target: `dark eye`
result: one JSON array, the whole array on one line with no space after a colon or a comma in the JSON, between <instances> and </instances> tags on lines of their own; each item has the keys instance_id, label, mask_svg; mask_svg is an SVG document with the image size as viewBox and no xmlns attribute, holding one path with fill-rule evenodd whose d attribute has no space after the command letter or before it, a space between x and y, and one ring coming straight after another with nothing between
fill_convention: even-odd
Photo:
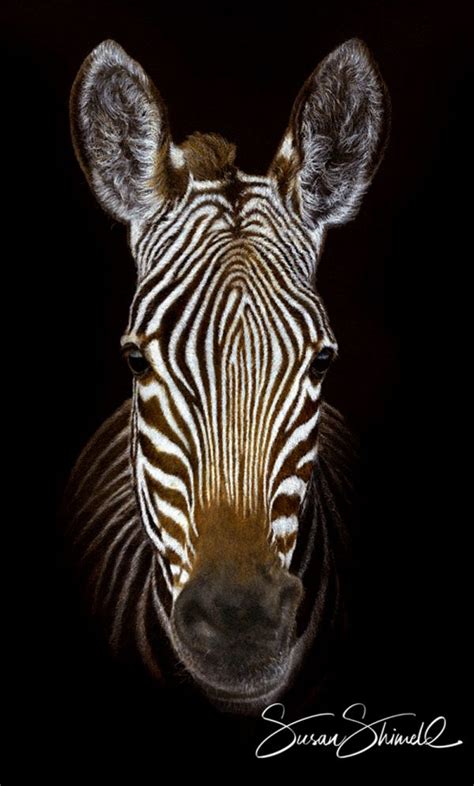
<instances>
[{"instance_id":1,"label":"dark eye","mask_svg":"<svg viewBox=\"0 0 474 786\"><path fill-rule=\"evenodd\" d=\"M321 376L330 366L335 354L333 349L326 347L321 350L315 357L312 362L310 368L310 372L315 376Z\"/></svg>"},{"instance_id":2,"label":"dark eye","mask_svg":"<svg viewBox=\"0 0 474 786\"><path fill-rule=\"evenodd\" d=\"M135 346L129 346L124 348L124 354L130 369L135 376L141 376L151 367L148 361L141 351Z\"/></svg>"}]
</instances>

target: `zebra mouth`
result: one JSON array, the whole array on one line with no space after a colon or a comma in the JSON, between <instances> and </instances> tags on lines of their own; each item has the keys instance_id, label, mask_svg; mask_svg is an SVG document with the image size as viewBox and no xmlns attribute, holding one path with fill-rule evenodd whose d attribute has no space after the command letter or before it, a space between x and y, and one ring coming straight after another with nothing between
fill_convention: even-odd
<instances>
[{"instance_id":1,"label":"zebra mouth","mask_svg":"<svg viewBox=\"0 0 474 786\"><path fill-rule=\"evenodd\" d=\"M222 709L227 706L229 710L247 712L257 711L260 707L265 706L279 696L287 687L292 670L291 653L286 663L280 666L278 675L270 679L242 681L239 685L225 684L215 681L193 669L189 669L191 675L196 683L205 693L207 698Z\"/></svg>"},{"instance_id":2,"label":"zebra mouth","mask_svg":"<svg viewBox=\"0 0 474 786\"><path fill-rule=\"evenodd\" d=\"M273 702L287 687L286 680L279 680L258 689L246 691L234 691L214 689L207 683L205 687L206 695L208 699L219 707L223 709L227 708L232 711L250 712L255 712Z\"/></svg>"},{"instance_id":3,"label":"zebra mouth","mask_svg":"<svg viewBox=\"0 0 474 786\"><path fill-rule=\"evenodd\" d=\"M172 627L172 638L175 651L180 661L194 682L210 701L224 709L226 705L232 711L252 712L258 710L284 691L288 685L293 669L293 659L294 647L281 654L277 660L271 657L270 661L262 659L257 667L256 663L246 669L242 666L237 672L231 663L227 664L216 657L214 653L208 653L208 657L192 652L182 641L173 624Z\"/></svg>"}]
</instances>

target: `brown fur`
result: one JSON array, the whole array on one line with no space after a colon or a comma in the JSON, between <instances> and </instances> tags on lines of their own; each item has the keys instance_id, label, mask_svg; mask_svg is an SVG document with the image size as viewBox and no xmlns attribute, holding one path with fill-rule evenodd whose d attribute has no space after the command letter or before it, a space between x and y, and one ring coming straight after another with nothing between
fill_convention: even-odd
<instances>
[{"instance_id":1,"label":"brown fur","mask_svg":"<svg viewBox=\"0 0 474 786\"><path fill-rule=\"evenodd\" d=\"M235 168L234 163L236 152L235 144L230 143L218 134L197 132L190 135L180 147L185 156L189 170L196 180L220 180L231 174Z\"/></svg>"},{"instance_id":2,"label":"brown fur","mask_svg":"<svg viewBox=\"0 0 474 786\"><path fill-rule=\"evenodd\" d=\"M215 505L204 513L197 512L197 526L200 534L199 541L199 549L193 569L193 576L198 575L210 567L213 571L217 565L227 572L232 574L237 583L251 583L253 577L263 570L270 570L279 566L276 551L269 546L266 528L261 525L265 519L262 513L242 520L242 516L226 504Z\"/></svg>"}]
</instances>

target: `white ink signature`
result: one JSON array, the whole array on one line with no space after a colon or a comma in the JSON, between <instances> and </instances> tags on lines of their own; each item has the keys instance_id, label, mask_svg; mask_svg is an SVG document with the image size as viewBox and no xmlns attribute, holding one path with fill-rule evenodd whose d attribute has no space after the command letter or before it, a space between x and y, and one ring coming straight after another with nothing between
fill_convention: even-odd
<instances>
[{"instance_id":1,"label":"white ink signature","mask_svg":"<svg viewBox=\"0 0 474 786\"><path fill-rule=\"evenodd\" d=\"M414 729L406 730L407 723L401 722L401 731L394 726L395 719L416 718L416 713L410 712L398 713L370 721L366 720L367 710L363 703L355 703L344 709L341 718L350 725L346 734L335 732L330 733L317 730L317 721L322 718L336 718L335 713L325 712L308 716L289 722L284 722L285 706L281 703L273 703L262 712L262 718L278 727L258 745L255 753L257 758L269 758L283 753L296 745L328 747L333 747L338 758L348 758L359 755L375 747L390 746L424 746L434 749L452 748L463 744L462 740L451 742L440 741L446 729L446 718L440 715L429 722L423 721Z\"/></svg>"}]
</instances>

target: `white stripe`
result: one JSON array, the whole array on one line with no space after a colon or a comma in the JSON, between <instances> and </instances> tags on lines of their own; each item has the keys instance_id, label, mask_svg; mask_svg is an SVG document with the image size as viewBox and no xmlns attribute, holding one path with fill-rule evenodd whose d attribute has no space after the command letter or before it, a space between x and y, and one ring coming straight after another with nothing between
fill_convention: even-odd
<instances>
[{"instance_id":1,"label":"white stripe","mask_svg":"<svg viewBox=\"0 0 474 786\"><path fill-rule=\"evenodd\" d=\"M298 520L297 516L283 516L276 519L272 522L272 530L276 538L277 537L284 537L293 534L298 528Z\"/></svg>"},{"instance_id":2,"label":"white stripe","mask_svg":"<svg viewBox=\"0 0 474 786\"><path fill-rule=\"evenodd\" d=\"M276 498L280 496L298 496L301 500L304 496L307 486L307 482L303 481L303 479L297 476L293 475L281 481L273 495L272 504Z\"/></svg>"},{"instance_id":3,"label":"white stripe","mask_svg":"<svg viewBox=\"0 0 474 786\"><path fill-rule=\"evenodd\" d=\"M155 492L154 493L153 497L155 504L155 509L164 516L172 519L175 523L178 526L182 529L184 533L187 533L189 528L189 522L186 516L180 509L166 501ZM160 525L160 532L163 542L165 542L165 532L167 535L166 528L162 525ZM159 515L158 517L158 523L159 521Z\"/></svg>"}]
</instances>

